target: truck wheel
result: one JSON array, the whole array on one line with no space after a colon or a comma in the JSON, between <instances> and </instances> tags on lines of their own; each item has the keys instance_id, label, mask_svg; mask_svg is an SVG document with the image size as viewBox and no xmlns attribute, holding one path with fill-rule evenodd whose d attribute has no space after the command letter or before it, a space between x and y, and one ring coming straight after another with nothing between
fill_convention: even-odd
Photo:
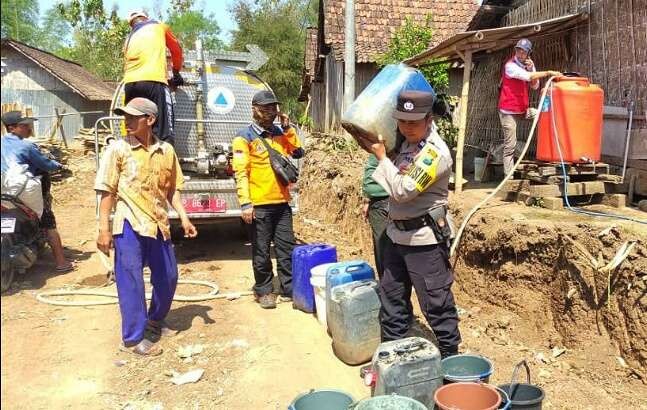
<instances>
[{"instance_id":1,"label":"truck wheel","mask_svg":"<svg viewBox=\"0 0 647 410\"><path fill-rule=\"evenodd\" d=\"M0 281L0 292L4 293L4 292L8 290L13 282L15 274L15 268L8 259L8 255L5 258L5 252L8 254L8 250L13 246L12 238L8 235L3 235L0 237L1 243L1 247L3 251L2 256L2 267Z\"/></svg>"}]
</instances>

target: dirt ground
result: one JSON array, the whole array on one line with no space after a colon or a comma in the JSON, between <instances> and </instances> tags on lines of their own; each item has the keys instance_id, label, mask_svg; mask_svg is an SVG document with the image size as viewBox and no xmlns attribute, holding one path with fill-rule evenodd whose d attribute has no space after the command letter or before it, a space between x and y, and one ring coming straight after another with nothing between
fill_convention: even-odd
<instances>
[{"instance_id":1,"label":"dirt ground","mask_svg":"<svg viewBox=\"0 0 647 410\"><path fill-rule=\"evenodd\" d=\"M56 216L69 256L76 260L77 270L63 275L54 274L52 258L47 254L1 298L2 360L1 407L15 409L285 409L295 396L314 387L343 389L358 399L371 395L359 376L359 366L346 366L333 356L330 339L313 316L293 310L290 304L280 304L276 310L263 311L247 295L235 300L174 303L168 321L182 331L177 337L160 341L165 352L159 358L143 359L119 351L120 319L117 305L86 307L60 307L39 303L34 296L44 290L99 286L105 283L105 269L95 252L95 204L92 190L93 158L70 158L74 176L54 185ZM495 201L476 217L465 237L456 268L455 291L461 317L462 351L482 354L493 360L495 371L491 383L508 383L514 364L525 358L531 365L533 381L546 390L545 409L646 409L647 331L646 313L647 235L633 224L610 221L594 221L565 212L553 212ZM342 164L362 161L362 153L332 154L317 148L307 159L302 180L301 210L295 224L298 238L305 242L322 241L337 244L340 257L372 260L370 237L359 212L359 169L349 170ZM249 244L237 224L201 229L199 238L175 243L182 278L216 281L222 292L248 291L253 282ZM611 286L608 290L608 275L593 268L583 248L606 264L625 241L637 243L621 266L611 272ZM452 204L453 211L460 215L488 191L473 189ZM181 373L196 369L205 369L198 383L175 386L170 381L173 372ZM203 351L189 359L178 357L178 348L201 344ZM200 293L203 288L181 285L178 294ZM418 311L417 334L430 335ZM598 236L599 232L614 224L609 234Z\"/></svg>"}]
</instances>

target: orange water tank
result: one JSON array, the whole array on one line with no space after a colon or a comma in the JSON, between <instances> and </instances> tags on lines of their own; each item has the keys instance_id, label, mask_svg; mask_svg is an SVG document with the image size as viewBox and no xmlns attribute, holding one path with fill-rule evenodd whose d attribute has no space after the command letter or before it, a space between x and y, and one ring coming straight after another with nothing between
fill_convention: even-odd
<instances>
[{"instance_id":1,"label":"orange water tank","mask_svg":"<svg viewBox=\"0 0 647 410\"><path fill-rule=\"evenodd\" d=\"M601 153L601 143L604 93L601 87L595 84L591 84L587 78L573 77L558 77L553 82L552 94L549 90L542 106L538 123L538 133L536 159L551 162L559 162L560 158L555 139L555 129L558 135L563 161L571 163L580 163L589 160L599 161ZM555 127L553 127L553 116L554 115Z\"/></svg>"}]
</instances>

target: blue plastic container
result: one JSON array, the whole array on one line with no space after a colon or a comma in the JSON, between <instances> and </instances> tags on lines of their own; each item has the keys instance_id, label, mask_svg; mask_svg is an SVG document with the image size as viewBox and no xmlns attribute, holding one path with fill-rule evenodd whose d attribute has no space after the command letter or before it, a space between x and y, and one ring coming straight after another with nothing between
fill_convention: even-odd
<instances>
[{"instance_id":1,"label":"blue plastic container","mask_svg":"<svg viewBox=\"0 0 647 410\"><path fill-rule=\"evenodd\" d=\"M429 91L435 94L433 88L427 81L421 72L404 64L388 64L373 79L342 115L342 126L359 141L365 133L370 133L375 136L382 135L388 151L394 148L396 139L396 122L392 117L397 101L397 95L403 90Z\"/></svg>"},{"instance_id":2,"label":"blue plastic container","mask_svg":"<svg viewBox=\"0 0 647 410\"><path fill-rule=\"evenodd\" d=\"M293 305L295 308L308 313L313 313L315 310L315 304L313 288L310 282L311 274L311 269L316 266L327 263L337 262L337 256L336 247L328 244L310 244L296 247L293 252L292 257L293 291Z\"/></svg>"},{"instance_id":3,"label":"blue plastic container","mask_svg":"<svg viewBox=\"0 0 647 410\"><path fill-rule=\"evenodd\" d=\"M375 279L374 269L366 262L362 260L354 260L352 261L339 262L329 267L326 274L326 303L327 317L330 317L330 310L332 289L336 286L360 280L371 280Z\"/></svg>"}]
</instances>

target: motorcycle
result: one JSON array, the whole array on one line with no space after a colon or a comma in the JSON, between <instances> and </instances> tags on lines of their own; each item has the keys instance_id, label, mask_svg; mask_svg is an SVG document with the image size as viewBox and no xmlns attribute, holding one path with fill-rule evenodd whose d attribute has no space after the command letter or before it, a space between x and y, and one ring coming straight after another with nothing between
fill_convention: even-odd
<instances>
[{"instance_id":1,"label":"motorcycle","mask_svg":"<svg viewBox=\"0 0 647 410\"><path fill-rule=\"evenodd\" d=\"M24 274L35 262L40 252L44 247L46 242L45 232L41 229L38 215L15 196L1 194L1 208L1 268L0 291L4 293L11 286L16 274Z\"/></svg>"}]
</instances>

